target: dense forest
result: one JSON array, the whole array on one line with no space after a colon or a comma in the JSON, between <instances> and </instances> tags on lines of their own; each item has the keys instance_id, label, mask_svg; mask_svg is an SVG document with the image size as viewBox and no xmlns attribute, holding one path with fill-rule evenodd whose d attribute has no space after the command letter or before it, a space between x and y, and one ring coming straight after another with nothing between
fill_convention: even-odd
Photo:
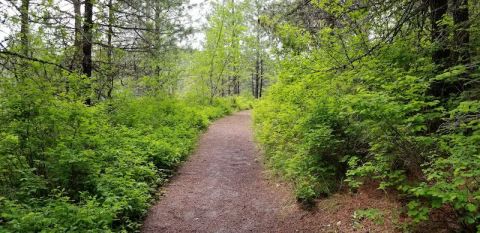
<instances>
[{"instance_id":1,"label":"dense forest","mask_svg":"<svg viewBox=\"0 0 480 233\"><path fill-rule=\"evenodd\" d=\"M214 120L238 110L253 108L255 137L264 154L266 167L292 186L298 202L305 206L314 205L316 199L342 192L356 193L366 183L396 197L403 205L399 231L414 232L441 221L443 230L454 232L479 232L480 225L480 1L472 0L236 0L208 1L198 5L186 0L0 0L0 197L0 232L136 232L155 198L157 188L165 184L195 147L199 135ZM189 12L196 8L209 9L201 28L192 27ZM200 47L191 46L191 39L203 35Z\"/></svg>"}]
</instances>

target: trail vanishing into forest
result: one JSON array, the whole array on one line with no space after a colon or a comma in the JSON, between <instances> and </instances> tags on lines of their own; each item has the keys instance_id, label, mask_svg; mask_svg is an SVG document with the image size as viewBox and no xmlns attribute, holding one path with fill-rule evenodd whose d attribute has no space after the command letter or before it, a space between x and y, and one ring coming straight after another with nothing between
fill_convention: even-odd
<instances>
[{"instance_id":1,"label":"trail vanishing into forest","mask_svg":"<svg viewBox=\"0 0 480 233\"><path fill-rule=\"evenodd\" d=\"M288 212L284 201L286 192L268 181L262 173L262 168L252 136L250 111L244 111L217 121L209 129L200 140L197 150L179 171L177 175L165 189L165 195L158 204L153 207L143 227L143 232L232 232L269 231L277 227Z\"/></svg>"},{"instance_id":2,"label":"trail vanishing into forest","mask_svg":"<svg viewBox=\"0 0 480 233\"><path fill-rule=\"evenodd\" d=\"M250 111L243 111L219 120L212 124L209 129L201 138L197 149L190 158L180 169L169 185L163 189L164 195L156 205L152 207L143 227L142 231L146 233L157 232L309 232L349 232L355 230L343 220L351 218L351 212L355 207L355 203L349 203L349 198L341 197L325 203L320 203L316 210L303 210L296 202L291 190L283 184L270 179L263 168L260 152L255 145L252 134ZM357 195L357 203L370 202L376 197L363 198ZM386 228L376 226L377 230L372 232L391 232ZM386 203L378 198L375 203ZM354 232L370 232L362 231L357 228Z\"/></svg>"},{"instance_id":3,"label":"trail vanishing into forest","mask_svg":"<svg viewBox=\"0 0 480 233\"><path fill-rule=\"evenodd\" d=\"M219 120L213 124L200 140L196 151L179 171L177 175L165 189L165 196L161 198L160 202L152 208L143 228L143 232L270 232L282 229L283 233L289 229L302 227L292 223L301 215L290 216L295 212L295 203L287 203L291 200L285 187L270 182L263 173L260 159L252 137L251 120L250 111L244 111Z\"/></svg>"}]
</instances>

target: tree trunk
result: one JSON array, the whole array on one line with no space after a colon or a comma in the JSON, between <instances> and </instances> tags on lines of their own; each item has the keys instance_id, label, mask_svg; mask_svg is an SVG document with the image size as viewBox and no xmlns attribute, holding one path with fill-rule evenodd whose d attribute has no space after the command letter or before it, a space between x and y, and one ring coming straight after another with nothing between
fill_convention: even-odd
<instances>
[{"instance_id":1,"label":"tree trunk","mask_svg":"<svg viewBox=\"0 0 480 233\"><path fill-rule=\"evenodd\" d=\"M234 77L229 77L229 79L227 83L227 94L229 97L232 93L232 90L231 89L234 85Z\"/></svg>"},{"instance_id":2,"label":"tree trunk","mask_svg":"<svg viewBox=\"0 0 480 233\"><path fill-rule=\"evenodd\" d=\"M240 90L241 92L240 85L240 78L238 77L237 76L235 86L236 90L235 88L236 95L240 95Z\"/></svg>"},{"instance_id":3,"label":"tree trunk","mask_svg":"<svg viewBox=\"0 0 480 233\"><path fill-rule=\"evenodd\" d=\"M83 55L82 70L84 74L88 77L92 77L92 49L93 31L92 33L93 27L93 0L85 0L84 10L84 14L83 37ZM92 104L91 98L89 96L85 102L88 106ZM90 84L87 88L87 91L90 91Z\"/></svg>"},{"instance_id":4,"label":"tree trunk","mask_svg":"<svg viewBox=\"0 0 480 233\"><path fill-rule=\"evenodd\" d=\"M21 53L26 56L28 56L29 50L29 36L30 32L29 17L29 12L30 0L22 0L21 9L20 7L21 21L21 49Z\"/></svg>"},{"instance_id":5,"label":"tree trunk","mask_svg":"<svg viewBox=\"0 0 480 233\"><path fill-rule=\"evenodd\" d=\"M264 77L264 63L263 59L260 59L260 74L259 81L258 94L258 98L261 98L262 96L263 83Z\"/></svg>"},{"instance_id":6,"label":"tree trunk","mask_svg":"<svg viewBox=\"0 0 480 233\"><path fill-rule=\"evenodd\" d=\"M256 42L255 67L255 71L254 94L254 98L258 99L261 95L261 89L262 69L262 55L261 57L262 48L260 34L260 5L257 0L256 3L256 10L257 16L256 14L257 19L256 21L257 25L256 30Z\"/></svg>"},{"instance_id":7,"label":"tree trunk","mask_svg":"<svg viewBox=\"0 0 480 233\"><path fill-rule=\"evenodd\" d=\"M251 86L252 96L256 97L255 96L255 75L252 71L251 78Z\"/></svg>"},{"instance_id":8,"label":"tree trunk","mask_svg":"<svg viewBox=\"0 0 480 233\"><path fill-rule=\"evenodd\" d=\"M82 66L83 72L87 77L91 77L92 75L92 47L93 31L92 33L93 25L93 1L95 0L85 0L84 13L83 37L83 59Z\"/></svg>"},{"instance_id":9,"label":"tree trunk","mask_svg":"<svg viewBox=\"0 0 480 233\"><path fill-rule=\"evenodd\" d=\"M236 19L237 21L235 14L235 2L236 1L232 0L232 15L233 19L232 24L232 39L234 51L233 58L233 74L231 82L231 84L233 88L233 94L235 95L239 95L238 91L237 90L237 82L239 81L238 72L238 62L235 52L240 49L239 48L239 42L237 33L236 29Z\"/></svg>"},{"instance_id":10,"label":"tree trunk","mask_svg":"<svg viewBox=\"0 0 480 233\"><path fill-rule=\"evenodd\" d=\"M113 48L112 41L113 33L114 15L113 4L112 0L109 0L108 5L108 23L107 41L108 49L107 53L108 71L108 81L107 79L108 85L107 98L111 98L112 96L113 89L114 85L114 81L113 62Z\"/></svg>"},{"instance_id":11,"label":"tree trunk","mask_svg":"<svg viewBox=\"0 0 480 233\"><path fill-rule=\"evenodd\" d=\"M257 98L259 97L259 86L260 68L260 62L257 54L257 57L255 67L255 71L254 88L254 97Z\"/></svg>"},{"instance_id":12,"label":"tree trunk","mask_svg":"<svg viewBox=\"0 0 480 233\"><path fill-rule=\"evenodd\" d=\"M74 31L74 44L75 50L70 69L75 70L79 69L82 61L83 60L82 55L82 27L81 4L81 0L72 0L74 11Z\"/></svg>"}]
</instances>

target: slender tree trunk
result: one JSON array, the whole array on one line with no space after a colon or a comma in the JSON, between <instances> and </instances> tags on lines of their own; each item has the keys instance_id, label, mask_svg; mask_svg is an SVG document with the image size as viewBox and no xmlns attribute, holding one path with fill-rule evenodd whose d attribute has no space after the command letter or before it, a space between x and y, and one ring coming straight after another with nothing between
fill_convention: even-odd
<instances>
[{"instance_id":1,"label":"slender tree trunk","mask_svg":"<svg viewBox=\"0 0 480 233\"><path fill-rule=\"evenodd\" d=\"M238 95L237 89L237 82L239 81L238 72L238 62L239 62L235 53L239 50L239 42L237 33L236 29L236 19L237 21L235 14L235 2L236 1L232 0L232 19L233 17L232 26L232 41L234 50L233 59L233 75L231 81L231 85L233 88L233 93L234 95Z\"/></svg>"},{"instance_id":2,"label":"slender tree trunk","mask_svg":"<svg viewBox=\"0 0 480 233\"><path fill-rule=\"evenodd\" d=\"M260 85L259 90L259 97L257 98L261 98L262 97L263 87L264 79L262 79L264 78L260 79L260 82L259 87Z\"/></svg>"},{"instance_id":3,"label":"slender tree trunk","mask_svg":"<svg viewBox=\"0 0 480 233\"><path fill-rule=\"evenodd\" d=\"M136 55L134 52L133 57L133 68L135 80L136 82L139 78L137 68L137 64Z\"/></svg>"},{"instance_id":4,"label":"slender tree trunk","mask_svg":"<svg viewBox=\"0 0 480 233\"><path fill-rule=\"evenodd\" d=\"M254 96L255 98L259 98L260 92L260 88L261 70L261 65L260 48L257 48L256 60L255 65L255 87Z\"/></svg>"},{"instance_id":5,"label":"slender tree trunk","mask_svg":"<svg viewBox=\"0 0 480 233\"><path fill-rule=\"evenodd\" d=\"M225 83L225 78L221 78L221 97L225 97L225 85L226 81Z\"/></svg>"},{"instance_id":6,"label":"slender tree trunk","mask_svg":"<svg viewBox=\"0 0 480 233\"><path fill-rule=\"evenodd\" d=\"M23 0L20 2L22 2L20 10L21 18L21 44L22 46L21 51L23 55L28 56L29 50L29 37L30 31L29 18L29 14L30 0Z\"/></svg>"},{"instance_id":7,"label":"slender tree trunk","mask_svg":"<svg viewBox=\"0 0 480 233\"><path fill-rule=\"evenodd\" d=\"M74 11L74 49L75 49L70 69L75 70L79 69L83 59L82 56L82 26L81 5L81 0L72 0Z\"/></svg>"},{"instance_id":8,"label":"slender tree trunk","mask_svg":"<svg viewBox=\"0 0 480 233\"><path fill-rule=\"evenodd\" d=\"M83 51L82 72L88 77L92 77L92 51L93 43L92 45L93 35L93 0L85 0L84 11L83 39ZM87 105L91 105L92 103L91 97L88 97L85 102ZM91 86L86 87L89 93Z\"/></svg>"},{"instance_id":9,"label":"slender tree trunk","mask_svg":"<svg viewBox=\"0 0 480 233\"><path fill-rule=\"evenodd\" d=\"M264 60L262 59L260 59L260 74L259 81L258 94L258 98L261 98L262 96L263 83L264 77Z\"/></svg>"},{"instance_id":10,"label":"slender tree trunk","mask_svg":"<svg viewBox=\"0 0 480 233\"><path fill-rule=\"evenodd\" d=\"M251 78L251 88L252 96L256 97L255 96L255 75L252 71Z\"/></svg>"},{"instance_id":11,"label":"slender tree trunk","mask_svg":"<svg viewBox=\"0 0 480 233\"><path fill-rule=\"evenodd\" d=\"M236 95L240 95L241 90L240 87L240 80L241 79L237 78L236 82L235 86L236 84Z\"/></svg>"},{"instance_id":12,"label":"slender tree trunk","mask_svg":"<svg viewBox=\"0 0 480 233\"><path fill-rule=\"evenodd\" d=\"M232 92L231 88L232 88L234 84L233 85L233 81L234 77L229 77L229 79L227 83L227 95L230 96Z\"/></svg>"},{"instance_id":13,"label":"slender tree trunk","mask_svg":"<svg viewBox=\"0 0 480 233\"><path fill-rule=\"evenodd\" d=\"M258 2L256 2L257 12L257 17L256 38L256 45L255 66L255 83L254 97L258 99L261 95L261 83L260 83L262 76L262 67L261 69L262 64L261 51L262 49L260 35L260 8Z\"/></svg>"},{"instance_id":14,"label":"slender tree trunk","mask_svg":"<svg viewBox=\"0 0 480 233\"><path fill-rule=\"evenodd\" d=\"M93 1L95 0L85 0L84 13L83 37L83 57L82 68L83 73L89 77L93 76L92 75L92 54L93 26Z\"/></svg>"},{"instance_id":15,"label":"slender tree trunk","mask_svg":"<svg viewBox=\"0 0 480 233\"><path fill-rule=\"evenodd\" d=\"M253 90L252 88L253 93L252 93L254 97L255 98L256 98L256 94L257 86L256 88L257 84L256 79L256 74L253 74L252 76L253 80L252 78L253 87L252 85Z\"/></svg>"},{"instance_id":16,"label":"slender tree trunk","mask_svg":"<svg viewBox=\"0 0 480 233\"><path fill-rule=\"evenodd\" d=\"M113 0L109 0L108 5L108 11L109 9L108 16L108 22L109 22L108 26L107 39L108 49L107 53L108 65L109 66L108 70L108 87L107 98L111 98L114 86L114 82L113 61L113 48L112 41L113 33L114 15L113 4Z\"/></svg>"}]
</instances>

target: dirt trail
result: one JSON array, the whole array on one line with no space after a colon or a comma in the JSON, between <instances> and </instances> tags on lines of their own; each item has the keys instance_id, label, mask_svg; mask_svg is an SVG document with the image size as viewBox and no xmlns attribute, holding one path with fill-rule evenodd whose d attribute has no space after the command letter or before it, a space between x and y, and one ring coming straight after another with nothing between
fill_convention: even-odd
<instances>
[{"instance_id":1,"label":"dirt trail","mask_svg":"<svg viewBox=\"0 0 480 233\"><path fill-rule=\"evenodd\" d=\"M201 138L197 150L181 168L176 176L164 190L165 194L158 203L151 209L142 229L142 232L276 232L331 232L339 230L345 232L339 228L342 223L336 222L334 215L331 220L325 220L321 211L306 211L299 209L287 187L269 180L263 171L262 164L252 138L251 120L250 111L244 111L216 121Z\"/></svg>"}]
</instances>

